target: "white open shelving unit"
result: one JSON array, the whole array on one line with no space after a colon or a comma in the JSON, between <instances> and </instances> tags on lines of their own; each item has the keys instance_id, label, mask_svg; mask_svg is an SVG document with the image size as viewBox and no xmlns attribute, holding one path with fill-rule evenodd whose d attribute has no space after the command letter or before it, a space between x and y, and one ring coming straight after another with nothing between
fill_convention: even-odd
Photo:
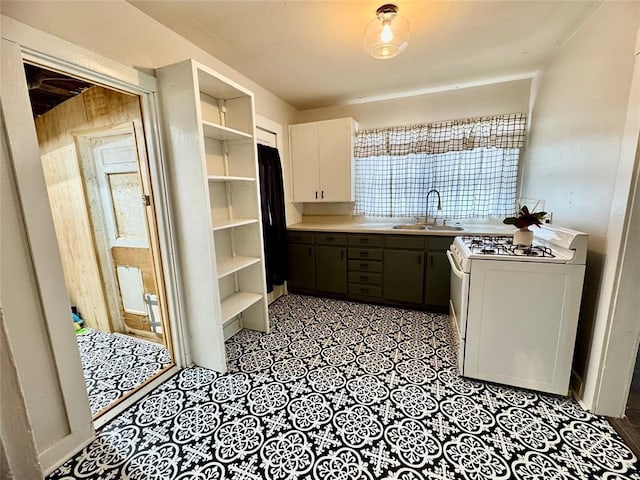
<instances>
[{"instance_id":1,"label":"white open shelving unit","mask_svg":"<svg viewBox=\"0 0 640 480\"><path fill-rule=\"evenodd\" d=\"M209 68L191 60L158 69L161 108L169 165L171 190L184 309L188 326L192 361L196 364L219 371L226 371L224 341L244 327L268 333L269 326L265 278L255 131L253 94Z\"/></svg>"}]
</instances>

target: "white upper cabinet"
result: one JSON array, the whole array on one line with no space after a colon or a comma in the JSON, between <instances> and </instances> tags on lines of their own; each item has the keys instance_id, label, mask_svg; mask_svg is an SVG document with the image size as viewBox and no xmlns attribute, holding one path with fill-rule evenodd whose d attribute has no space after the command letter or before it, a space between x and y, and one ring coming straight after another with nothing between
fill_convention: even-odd
<instances>
[{"instance_id":1,"label":"white upper cabinet","mask_svg":"<svg viewBox=\"0 0 640 480\"><path fill-rule=\"evenodd\" d=\"M293 202L354 202L354 180L355 172L353 160L353 150L357 125L352 118L342 118L332 120L290 125L290 142L293 177Z\"/></svg>"},{"instance_id":2,"label":"white upper cabinet","mask_svg":"<svg viewBox=\"0 0 640 480\"><path fill-rule=\"evenodd\" d=\"M183 307L189 332L191 358L195 364L223 372L226 368L224 340L244 328L268 332L269 328L266 294L259 188L252 93L197 62L189 60L157 70L160 87L160 99L165 138L178 261L181 275Z\"/></svg>"}]
</instances>

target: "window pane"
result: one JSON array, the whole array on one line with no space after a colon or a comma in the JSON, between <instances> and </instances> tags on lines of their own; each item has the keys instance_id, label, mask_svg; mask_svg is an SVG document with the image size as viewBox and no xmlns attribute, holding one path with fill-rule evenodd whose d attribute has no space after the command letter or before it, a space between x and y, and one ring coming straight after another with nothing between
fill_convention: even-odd
<instances>
[{"instance_id":1,"label":"window pane","mask_svg":"<svg viewBox=\"0 0 640 480\"><path fill-rule=\"evenodd\" d=\"M442 211L436 211L437 199L430 199L429 213L439 218L460 219L491 217L503 217L512 213L515 205L519 149L476 148L467 150L436 154L418 153L394 156L386 155L356 159L356 214L371 216L390 216L401 217L426 215L426 193L433 188L438 189L442 199Z\"/></svg>"}]
</instances>

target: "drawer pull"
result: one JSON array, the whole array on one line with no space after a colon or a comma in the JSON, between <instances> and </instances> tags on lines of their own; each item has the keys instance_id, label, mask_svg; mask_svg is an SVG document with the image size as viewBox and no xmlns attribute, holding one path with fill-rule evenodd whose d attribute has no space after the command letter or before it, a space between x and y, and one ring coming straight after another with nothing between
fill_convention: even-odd
<instances>
[{"instance_id":1,"label":"drawer pull","mask_svg":"<svg viewBox=\"0 0 640 480\"><path fill-rule=\"evenodd\" d=\"M359 253L360 257L367 257L369 256L369 252L363 251L362 251Z\"/></svg>"},{"instance_id":2,"label":"drawer pull","mask_svg":"<svg viewBox=\"0 0 640 480\"><path fill-rule=\"evenodd\" d=\"M368 243L369 239L367 238L360 238L359 241L361 243Z\"/></svg>"},{"instance_id":3,"label":"drawer pull","mask_svg":"<svg viewBox=\"0 0 640 480\"><path fill-rule=\"evenodd\" d=\"M360 289L361 293L369 293L369 288L365 287L361 287Z\"/></svg>"},{"instance_id":4,"label":"drawer pull","mask_svg":"<svg viewBox=\"0 0 640 480\"><path fill-rule=\"evenodd\" d=\"M366 281L370 278L369 277L365 275L361 275L360 278L361 281Z\"/></svg>"},{"instance_id":5,"label":"drawer pull","mask_svg":"<svg viewBox=\"0 0 640 480\"><path fill-rule=\"evenodd\" d=\"M364 270L369 269L369 266L371 266L367 263L362 263L361 265L360 263L360 268Z\"/></svg>"},{"instance_id":6,"label":"drawer pull","mask_svg":"<svg viewBox=\"0 0 640 480\"><path fill-rule=\"evenodd\" d=\"M331 242L335 240L336 239L332 236L328 236L330 237L326 237L326 241Z\"/></svg>"}]
</instances>

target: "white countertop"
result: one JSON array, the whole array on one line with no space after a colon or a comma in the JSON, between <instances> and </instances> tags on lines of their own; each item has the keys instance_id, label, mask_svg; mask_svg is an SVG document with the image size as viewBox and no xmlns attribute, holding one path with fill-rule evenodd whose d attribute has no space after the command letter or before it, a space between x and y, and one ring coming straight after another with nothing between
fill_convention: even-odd
<instances>
[{"instance_id":1,"label":"white countertop","mask_svg":"<svg viewBox=\"0 0 640 480\"><path fill-rule=\"evenodd\" d=\"M290 230L301 231L361 233L415 235L442 236L481 235L512 235L516 229L512 226L499 223L470 223L455 222L451 225L463 227L465 230L420 230L392 229L393 225L414 223L410 221L404 221L400 219L393 221L389 219L361 220L357 218L351 220L347 219L339 219L329 216L325 219L315 216L312 220L304 218L302 222L286 226Z\"/></svg>"}]
</instances>

